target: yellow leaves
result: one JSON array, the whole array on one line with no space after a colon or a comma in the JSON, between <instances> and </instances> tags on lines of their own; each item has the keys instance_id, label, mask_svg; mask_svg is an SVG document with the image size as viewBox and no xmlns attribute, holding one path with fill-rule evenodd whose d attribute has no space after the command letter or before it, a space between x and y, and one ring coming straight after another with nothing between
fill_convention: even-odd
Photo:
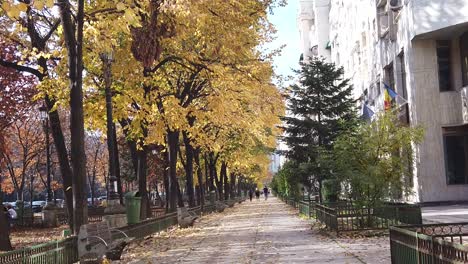
<instances>
[{"instance_id":1,"label":"yellow leaves","mask_svg":"<svg viewBox=\"0 0 468 264\"><path fill-rule=\"evenodd\" d=\"M140 22L133 9L125 9L125 11L123 17L126 22L130 25L136 27L141 27L141 26Z\"/></svg>"},{"instance_id":2,"label":"yellow leaves","mask_svg":"<svg viewBox=\"0 0 468 264\"><path fill-rule=\"evenodd\" d=\"M27 11L30 5L33 9L40 10L46 8L44 7L51 8L54 6L54 0L33 0L31 4L29 5L25 3L17 1L9 0L7 0L2 2L1 8L6 12L7 16L13 19L18 19L21 15L23 13Z\"/></svg>"},{"instance_id":3,"label":"yellow leaves","mask_svg":"<svg viewBox=\"0 0 468 264\"><path fill-rule=\"evenodd\" d=\"M34 8L39 9L37 10L41 10L43 9L45 5L44 1L39 1L35 0L34 2L33 0L33 4Z\"/></svg>"},{"instance_id":4,"label":"yellow leaves","mask_svg":"<svg viewBox=\"0 0 468 264\"><path fill-rule=\"evenodd\" d=\"M9 1L4 1L1 6L1 7L6 13L10 18L14 18L15 19L19 18L21 13L26 11L28 7L28 5L24 3L12 1L11 0Z\"/></svg>"},{"instance_id":5,"label":"yellow leaves","mask_svg":"<svg viewBox=\"0 0 468 264\"><path fill-rule=\"evenodd\" d=\"M45 7L50 8L52 8L54 5L54 0L33 0L32 5L35 9L40 10L44 9Z\"/></svg>"},{"instance_id":6,"label":"yellow leaves","mask_svg":"<svg viewBox=\"0 0 468 264\"><path fill-rule=\"evenodd\" d=\"M116 7L118 11L121 11L126 10L126 7L124 3L120 2L118 3L117 3Z\"/></svg>"},{"instance_id":7,"label":"yellow leaves","mask_svg":"<svg viewBox=\"0 0 468 264\"><path fill-rule=\"evenodd\" d=\"M46 0L46 4L45 4L48 8L52 8L54 5L54 0Z\"/></svg>"}]
</instances>

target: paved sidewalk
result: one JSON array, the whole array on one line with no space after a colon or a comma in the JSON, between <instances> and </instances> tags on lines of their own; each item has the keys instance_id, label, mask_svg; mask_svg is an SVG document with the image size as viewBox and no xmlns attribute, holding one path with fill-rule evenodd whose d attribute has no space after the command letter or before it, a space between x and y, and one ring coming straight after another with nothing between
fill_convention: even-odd
<instances>
[{"instance_id":1,"label":"paved sidewalk","mask_svg":"<svg viewBox=\"0 0 468 264\"><path fill-rule=\"evenodd\" d=\"M320 233L319 229L311 229L310 220L300 219L291 208L272 196L266 201L262 199L251 202L247 201L232 208L226 209L224 213L211 215L203 217L200 222L196 223L194 228L174 230L160 236L148 239L137 245L132 247L124 254L122 263L338 263L389 263L388 237L376 238L347 238L333 239Z\"/></svg>"},{"instance_id":2,"label":"paved sidewalk","mask_svg":"<svg viewBox=\"0 0 468 264\"><path fill-rule=\"evenodd\" d=\"M468 204L456 204L454 205L427 206L422 208L422 216L424 224L439 223L451 223L464 222L468 222Z\"/></svg>"}]
</instances>

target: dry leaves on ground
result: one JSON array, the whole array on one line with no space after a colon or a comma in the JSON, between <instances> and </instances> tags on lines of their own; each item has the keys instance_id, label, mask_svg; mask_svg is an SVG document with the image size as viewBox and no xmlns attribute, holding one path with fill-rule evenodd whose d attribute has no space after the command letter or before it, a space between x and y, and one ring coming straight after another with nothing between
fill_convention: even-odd
<instances>
[{"instance_id":1,"label":"dry leaves on ground","mask_svg":"<svg viewBox=\"0 0 468 264\"><path fill-rule=\"evenodd\" d=\"M54 228L48 228L26 227L18 227L13 229L10 235L12 246L17 249L42 243L52 242L51 241L63 239L62 234L62 230L70 228L66 225L62 225L62 226Z\"/></svg>"}]
</instances>

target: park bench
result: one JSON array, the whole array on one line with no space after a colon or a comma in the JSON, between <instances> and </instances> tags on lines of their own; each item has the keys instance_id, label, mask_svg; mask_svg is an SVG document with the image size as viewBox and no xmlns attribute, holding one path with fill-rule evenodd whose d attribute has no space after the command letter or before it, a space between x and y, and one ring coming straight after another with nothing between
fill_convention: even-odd
<instances>
[{"instance_id":1,"label":"park bench","mask_svg":"<svg viewBox=\"0 0 468 264\"><path fill-rule=\"evenodd\" d=\"M224 211L226 207L227 208L228 207L225 203L218 201L215 202L216 211L219 212L219 213Z\"/></svg>"},{"instance_id":2,"label":"park bench","mask_svg":"<svg viewBox=\"0 0 468 264\"><path fill-rule=\"evenodd\" d=\"M198 215L194 212L189 211L186 207L179 207L178 209L177 207L178 223L181 228L187 228L185 227L193 226L194 222L198 217Z\"/></svg>"},{"instance_id":3,"label":"park bench","mask_svg":"<svg viewBox=\"0 0 468 264\"><path fill-rule=\"evenodd\" d=\"M107 221L98 222L84 225L80 227L80 231L78 235L78 250L80 261L83 263L100 263L105 255L107 259L114 260L119 260L122 252L126 245L134 239L129 237L123 231L116 229L110 227ZM119 233L123 235L123 238L115 239L112 235L112 233Z\"/></svg>"}]
</instances>

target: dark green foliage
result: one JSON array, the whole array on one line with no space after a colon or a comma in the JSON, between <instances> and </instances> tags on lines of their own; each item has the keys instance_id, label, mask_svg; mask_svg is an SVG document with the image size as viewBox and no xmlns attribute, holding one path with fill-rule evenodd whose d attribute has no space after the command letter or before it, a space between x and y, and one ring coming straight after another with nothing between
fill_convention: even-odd
<instances>
[{"instance_id":1,"label":"dark green foliage","mask_svg":"<svg viewBox=\"0 0 468 264\"><path fill-rule=\"evenodd\" d=\"M337 202L341 191L340 185L340 181L336 179L328 179L323 181L323 192L324 200L327 202Z\"/></svg>"},{"instance_id":2,"label":"dark green foliage","mask_svg":"<svg viewBox=\"0 0 468 264\"><path fill-rule=\"evenodd\" d=\"M287 161L274 177L273 176L272 182L270 185L274 192L279 194L283 196L294 197L292 198L297 198L301 197L302 193L300 193L300 188L299 177L296 176L300 173L298 166L298 164L293 161Z\"/></svg>"},{"instance_id":3,"label":"dark green foliage","mask_svg":"<svg viewBox=\"0 0 468 264\"><path fill-rule=\"evenodd\" d=\"M330 150L337 136L351 124L356 123L356 102L352 97L352 89L348 79L343 79L343 69L336 67L333 63L329 63L321 59L311 59L306 63L301 63L301 69L295 72L299 75L299 83L290 87L290 93L288 97L287 111L288 116L283 117L285 135L283 139L289 149L286 153L287 157L300 167L302 174L295 177L300 177L299 182L310 189L320 186L321 179L327 178L327 170L322 169L317 161L321 150Z\"/></svg>"},{"instance_id":4,"label":"dark green foliage","mask_svg":"<svg viewBox=\"0 0 468 264\"><path fill-rule=\"evenodd\" d=\"M424 130L420 127L409 127L400 125L396 113L390 112L382 113L370 124L363 123L351 133L347 133L337 138L332 151L321 157L321 163L326 164L329 169L334 172L336 178L344 188L342 192L348 200L361 205L373 206L377 203L395 199L400 200L411 195L413 172L412 164L413 150L412 145L423 141Z\"/></svg>"}]
</instances>

